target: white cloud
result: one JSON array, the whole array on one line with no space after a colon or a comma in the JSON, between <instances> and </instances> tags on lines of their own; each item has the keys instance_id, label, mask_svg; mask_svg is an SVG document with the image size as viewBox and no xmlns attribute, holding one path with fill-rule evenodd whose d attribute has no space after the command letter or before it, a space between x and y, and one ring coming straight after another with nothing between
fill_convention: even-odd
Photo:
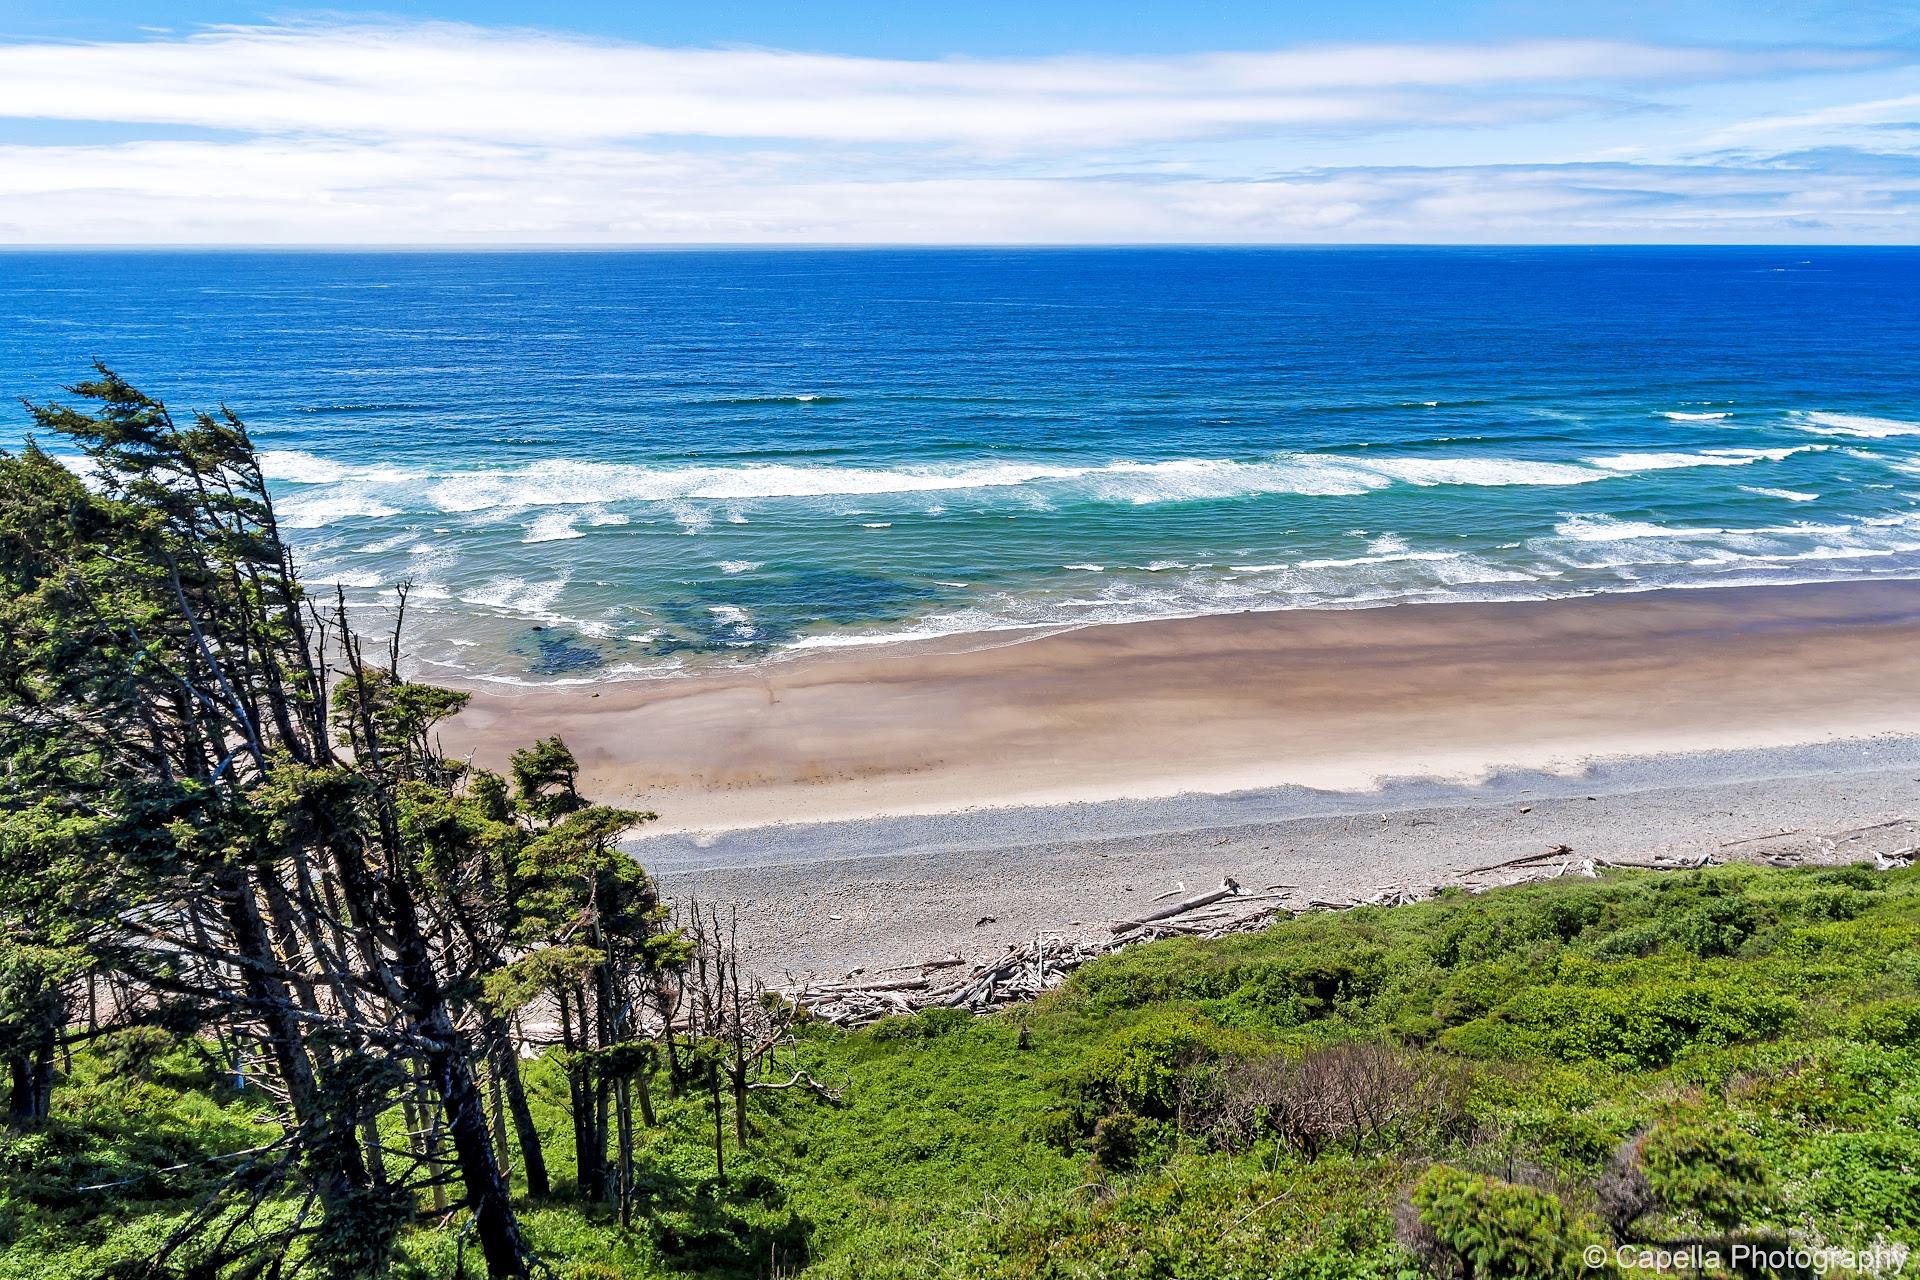
<instances>
[{"instance_id":1,"label":"white cloud","mask_svg":"<svg viewBox=\"0 0 1920 1280\"><path fill-rule=\"evenodd\" d=\"M963 243L1407 241L1890 239L1913 233L1920 174L1838 177L1779 167L1597 165L1356 168L1248 178L922 176L851 181L820 177L781 155L719 156L599 146L558 150L478 144L299 142L273 139L243 143L153 142L74 148L0 148L0 239L22 242L351 243ZM1822 235L1793 224L1816 217L1827 225Z\"/></svg>"},{"instance_id":2,"label":"white cloud","mask_svg":"<svg viewBox=\"0 0 1920 1280\"><path fill-rule=\"evenodd\" d=\"M1536 41L1487 46L1380 45L1186 56L904 61L757 50L670 49L459 26L229 27L186 39L115 43L0 46L0 116L185 125L256 132L563 142L677 136L895 143L1063 143L1202 136L1278 128L1479 122L1540 116L1593 106L1592 86L1707 80L1792 69L1815 70L1861 65L1868 55L1822 50L1744 52L1585 40Z\"/></svg>"},{"instance_id":3,"label":"white cloud","mask_svg":"<svg viewBox=\"0 0 1920 1280\"><path fill-rule=\"evenodd\" d=\"M1722 158L1687 165L1565 164L1579 154L1537 154L1540 123L1610 111L1617 122L1672 113L1657 95L1711 81L1804 72L1832 74L1883 61L1873 54L1815 49L1731 50L1571 40L1468 46L1383 45L1185 56L903 61L755 50L673 50L468 26L221 28L193 38L82 45L0 45L0 118L93 121L122 127L126 141L0 145L0 240L17 243L704 243L1913 238L1916 191L1905 176L1825 174L1802 165ZM1537 141L1503 165L1450 163L1437 143L1428 167L1365 163L1364 140L1407 131L1487 139L1525 132ZM1353 155L1338 168L1298 160L1303 141L1350 140ZM187 127L232 135L169 141L141 135ZM1605 150L1647 154L1619 136Z\"/></svg>"},{"instance_id":4,"label":"white cloud","mask_svg":"<svg viewBox=\"0 0 1920 1280\"><path fill-rule=\"evenodd\" d=\"M1838 104L1795 114L1765 116L1733 124L1721 130L1709 141L1714 143L1749 139L1759 136L1814 131L1825 132L1848 126L1895 124L1908 124L1920 118L1920 94L1863 102Z\"/></svg>"}]
</instances>

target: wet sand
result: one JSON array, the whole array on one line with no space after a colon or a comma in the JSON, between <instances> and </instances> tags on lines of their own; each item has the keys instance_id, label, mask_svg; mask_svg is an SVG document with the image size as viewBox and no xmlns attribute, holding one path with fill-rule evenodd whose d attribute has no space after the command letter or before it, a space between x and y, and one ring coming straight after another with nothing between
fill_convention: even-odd
<instances>
[{"instance_id":1,"label":"wet sand","mask_svg":"<svg viewBox=\"0 0 1920 1280\"><path fill-rule=\"evenodd\" d=\"M658 811L654 832L702 832L980 809L1229 793L1284 786L1364 791L1385 778L1482 779L1503 769L1574 770L1597 758L1780 747L1920 729L1920 582L1886 581L1783 587L1666 591L1562 601L1264 613L1103 626L1025 639L1009 632L929 646L837 650L708 674L560 689L481 691L444 734L448 748L499 768L514 745L559 733L582 760L585 789L602 800Z\"/></svg>"}]
</instances>

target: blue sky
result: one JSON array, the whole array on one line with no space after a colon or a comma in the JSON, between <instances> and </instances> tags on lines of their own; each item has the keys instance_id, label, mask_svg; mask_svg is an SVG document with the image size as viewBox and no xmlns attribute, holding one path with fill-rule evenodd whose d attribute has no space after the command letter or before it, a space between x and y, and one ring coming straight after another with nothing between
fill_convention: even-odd
<instances>
[{"instance_id":1,"label":"blue sky","mask_svg":"<svg viewBox=\"0 0 1920 1280\"><path fill-rule=\"evenodd\" d=\"M1913 243L1920 228L1920 5L1676 0L1666 3L1088 3L555 3L534 9L482 0L312 12L197 0L77 4L15 0L0 17L0 243L355 244L1666 242Z\"/></svg>"}]
</instances>

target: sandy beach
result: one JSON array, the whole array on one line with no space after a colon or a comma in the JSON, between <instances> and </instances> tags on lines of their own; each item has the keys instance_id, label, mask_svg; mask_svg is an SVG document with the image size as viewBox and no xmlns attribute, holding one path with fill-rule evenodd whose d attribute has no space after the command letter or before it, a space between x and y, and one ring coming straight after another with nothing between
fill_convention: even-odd
<instances>
[{"instance_id":1,"label":"sandy beach","mask_svg":"<svg viewBox=\"0 0 1920 1280\"><path fill-rule=\"evenodd\" d=\"M1589 758L1794 745L1907 730L1920 724L1920 583L1902 581L1614 595L1565 601L1258 613L1095 627L1023 640L1016 632L956 639L943 648L896 646L818 653L703 675L532 690L481 689L447 733L447 746L498 768L512 746L559 733L579 756L592 795L659 813L653 832L708 832L789 823L1239 791L1290 784L1351 791L1397 776L1469 781L1504 768L1573 768Z\"/></svg>"},{"instance_id":2,"label":"sandy beach","mask_svg":"<svg viewBox=\"0 0 1920 1280\"><path fill-rule=\"evenodd\" d=\"M1139 897L1220 876L1336 892L1439 879L1472 865L1559 843L1602 855L1701 850L1788 830L1816 835L1920 811L1913 730L1920 725L1920 582L1881 582L1655 592L1551 602L1260 613L1098 627L1034 638L1004 633L928 646L841 650L681 678L528 691L481 690L447 731L447 746L499 767L512 746L557 732L576 750L590 795L659 812L634 848L681 889L742 906L767 966L829 971L1113 918Z\"/></svg>"}]
</instances>

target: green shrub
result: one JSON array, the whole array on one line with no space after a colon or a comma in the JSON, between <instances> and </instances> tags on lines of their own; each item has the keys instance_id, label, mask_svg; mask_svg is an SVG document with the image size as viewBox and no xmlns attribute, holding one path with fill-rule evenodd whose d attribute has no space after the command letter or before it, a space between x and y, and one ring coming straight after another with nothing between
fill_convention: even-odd
<instances>
[{"instance_id":1,"label":"green shrub","mask_svg":"<svg viewBox=\"0 0 1920 1280\"><path fill-rule=\"evenodd\" d=\"M1798 1009L1793 1000L1740 983L1720 979L1666 980L1611 987L1552 985L1523 989L1487 1019L1468 1024L1442 1035L1442 1046L1477 1055L1525 1051L1571 1060L1591 1059L1626 1068L1664 1066L1691 1046L1734 1044L1761 1038L1786 1027Z\"/></svg>"},{"instance_id":2,"label":"green shrub","mask_svg":"<svg viewBox=\"0 0 1920 1280\"><path fill-rule=\"evenodd\" d=\"M893 1015L882 1019L868 1028L868 1034L878 1041L893 1041L937 1038L975 1025L978 1019L971 1011L963 1009L933 1008L908 1015Z\"/></svg>"},{"instance_id":3,"label":"green shrub","mask_svg":"<svg viewBox=\"0 0 1920 1280\"><path fill-rule=\"evenodd\" d=\"M1568 1280L1593 1273L1582 1261L1582 1251L1592 1240L1592 1234L1571 1221L1559 1198L1548 1192L1437 1164L1429 1168L1414 1185L1410 1199L1415 1217L1402 1216L1401 1242L1430 1268L1455 1275L1520 1280Z\"/></svg>"},{"instance_id":4,"label":"green shrub","mask_svg":"<svg viewBox=\"0 0 1920 1280\"><path fill-rule=\"evenodd\" d=\"M1511 998L1522 977L1513 966L1502 964L1482 964L1459 970L1448 978L1433 1000L1432 1015L1447 1027L1458 1026L1489 1013Z\"/></svg>"},{"instance_id":5,"label":"green shrub","mask_svg":"<svg viewBox=\"0 0 1920 1280\"><path fill-rule=\"evenodd\" d=\"M1171 1118L1180 1107L1182 1079L1191 1080L1199 1070L1223 1058L1257 1052L1260 1043L1186 1009L1159 1011L1107 1040L1090 1053L1072 1081L1073 1092L1100 1112L1125 1111L1156 1119Z\"/></svg>"},{"instance_id":6,"label":"green shrub","mask_svg":"<svg viewBox=\"0 0 1920 1280\"><path fill-rule=\"evenodd\" d=\"M1855 1038L1891 1048L1920 1047L1920 998L1898 998L1875 1003L1858 1010L1850 1022L1849 1031Z\"/></svg>"},{"instance_id":7,"label":"green shrub","mask_svg":"<svg viewBox=\"0 0 1920 1280\"><path fill-rule=\"evenodd\" d=\"M1140 1117L1128 1112L1118 1112L1102 1117L1095 1126L1091 1146L1092 1156L1100 1169L1109 1172L1125 1172L1134 1168L1138 1162L1145 1136L1143 1130L1145 1124Z\"/></svg>"},{"instance_id":8,"label":"green shrub","mask_svg":"<svg viewBox=\"0 0 1920 1280\"><path fill-rule=\"evenodd\" d=\"M1908 1115L1905 1126L1878 1132L1820 1134L1812 1136L1795 1161L1795 1175L1806 1209L1829 1238L1864 1243L1878 1235L1903 1241L1920 1238L1920 1133L1913 1130L1916 1116Z\"/></svg>"},{"instance_id":9,"label":"green shrub","mask_svg":"<svg viewBox=\"0 0 1920 1280\"><path fill-rule=\"evenodd\" d=\"M1722 1116L1682 1112L1656 1124L1639 1142L1639 1159L1650 1190L1661 1209L1670 1216L1696 1220L1723 1233L1749 1224L1768 1211L1772 1196L1765 1160L1752 1137Z\"/></svg>"},{"instance_id":10,"label":"green shrub","mask_svg":"<svg viewBox=\"0 0 1920 1280\"><path fill-rule=\"evenodd\" d=\"M1643 921L1617 930L1604 936L1591 946L1590 953L1597 959L1610 961L1645 957L1656 952L1668 936L1667 931L1655 922Z\"/></svg>"},{"instance_id":11,"label":"green shrub","mask_svg":"<svg viewBox=\"0 0 1920 1280\"><path fill-rule=\"evenodd\" d=\"M1855 888L1834 887L1821 889L1799 895L1790 900L1796 914L1804 920L1834 922L1852 920L1875 904L1876 898L1871 894Z\"/></svg>"},{"instance_id":12,"label":"green shrub","mask_svg":"<svg viewBox=\"0 0 1920 1280\"><path fill-rule=\"evenodd\" d=\"M1680 918L1672 927L1671 936L1686 949L1704 958L1733 955L1758 928L1758 916L1752 906L1742 898L1722 897L1709 899Z\"/></svg>"}]
</instances>

